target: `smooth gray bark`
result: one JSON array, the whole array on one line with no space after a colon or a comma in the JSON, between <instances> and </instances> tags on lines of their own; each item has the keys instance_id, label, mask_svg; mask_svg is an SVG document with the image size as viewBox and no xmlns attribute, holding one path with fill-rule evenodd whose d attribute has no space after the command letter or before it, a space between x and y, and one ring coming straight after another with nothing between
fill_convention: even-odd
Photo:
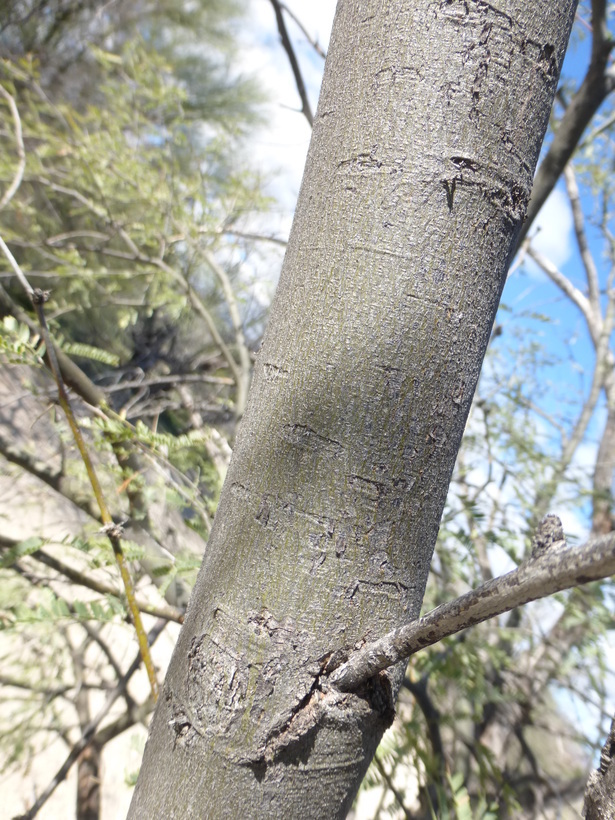
<instances>
[{"instance_id":1,"label":"smooth gray bark","mask_svg":"<svg viewBox=\"0 0 615 820\"><path fill-rule=\"evenodd\" d=\"M531 183L576 5L574 1L468 0L340 0L337 11L303 184L279 287L203 565L157 709L129 817L133 818L344 817L387 724L403 668L382 673L356 691L343 693L326 684L326 675L350 649L418 617L446 492L512 252L530 195Z\"/></svg>"}]
</instances>

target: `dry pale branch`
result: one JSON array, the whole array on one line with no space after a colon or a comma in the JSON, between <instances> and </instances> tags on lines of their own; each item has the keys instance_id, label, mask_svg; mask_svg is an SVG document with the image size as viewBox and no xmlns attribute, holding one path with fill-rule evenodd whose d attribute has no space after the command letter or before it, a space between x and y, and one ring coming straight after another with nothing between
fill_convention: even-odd
<instances>
[{"instance_id":1,"label":"dry pale branch","mask_svg":"<svg viewBox=\"0 0 615 820\"><path fill-rule=\"evenodd\" d=\"M14 122L15 137L18 160L17 168L13 179L0 200L0 210L2 210L11 200L21 185L26 165L26 157L23 139L21 120L17 106L12 95L8 93L4 87L0 83L0 93L8 103Z\"/></svg>"},{"instance_id":2,"label":"dry pale branch","mask_svg":"<svg viewBox=\"0 0 615 820\"><path fill-rule=\"evenodd\" d=\"M565 184L573 215L575 234L579 250L587 278L589 300L593 314L593 320L599 330L601 324L600 295L599 277L594 259L588 243L585 227L585 220L581 204L579 191L574 170L570 162L564 170Z\"/></svg>"},{"instance_id":3,"label":"dry pale branch","mask_svg":"<svg viewBox=\"0 0 615 820\"><path fill-rule=\"evenodd\" d=\"M527 248L527 255L532 258L549 278L578 308L586 319L589 328L592 329L594 317L592 306L589 300L550 260L530 245Z\"/></svg>"}]
</instances>

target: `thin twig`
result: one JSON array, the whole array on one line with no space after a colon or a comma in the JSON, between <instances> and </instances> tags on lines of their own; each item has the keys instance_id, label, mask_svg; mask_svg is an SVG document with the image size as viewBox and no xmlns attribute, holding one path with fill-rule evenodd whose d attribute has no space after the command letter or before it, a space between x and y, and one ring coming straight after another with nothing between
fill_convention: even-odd
<instances>
[{"instance_id":1,"label":"thin twig","mask_svg":"<svg viewBox=\"0 0 615 820\"><path fill-rule=\"evenodd\" d=\"M600 305L599 279L593 256L588 244L584 223L584 216L580 201L580 197L575 175L571 162L564 168L564 177L568 196L572 210L577 243L587 278L589 299L594 315L594 321L598 326L598 331L601 323Z\"/></svg>"},{"instance_id":2,"label":"thin twig","mask_svg":"<svg viewBox=\"0 0 615 820\"><path fill-rule=\"evenodd\" d=\"M608 131L615 122L615 114L611 114L607 119L588 134L579 145L580 150L581 149L593 144L597 137L606 131Z\"/></svg>"},{"instance_id":3,"label":"thin twig","mask_svg":"<svg viewBox=\"0 0 615 820\"><path fill-rule=\"evenodd\" d=\"M392 793L403 813L406 820L413 820L414 816L406 807L404 801L404 795L395 785L392 778L388 773L381 760L376 756L374 759L375 764L386 786Z\"/></svg>"},{"instance_id":4,"label":"thin twig","mask_svg":"<svg viewBox=\"0 0 615 820\"><path fill-rule=\"evenodd\" d=\"M155 706L153 699L149 698L141 704L133 706L127 710L115 720L109 724L107 724L96 733L92 741L96 745L101 748L120 734L137 723L144 723L146 718L154 710Z\"/></svg>"},{"instance_id":5,"label":"thin twig","mask_svg":"<svg viewBox=\"0 0 615 820\"><path fill-rule=\"evenodd\" d=\"M287 240L270 235L247 232L229 228L223 228L216 232L218 233L236 237L242 239L257 241L265 241L285 247L289 244Z\"/></svg>"},{"instance_id":6,"label":"thin twig","mask_svg":"<svg viewBox=\"0 0 615 820\"><path fill-rule=\"evenodd\" d=\"M280 3L281 7L295 23L301 31L310 45L322 59L326 59L326 53L317 40L316 40L310 36L305 27L300 20L294 13L285 3Z\"/></svg>"},{"instance_id":7,"label":"thin twig","mask_svg":"<svg viewBox=\"0 0 615 820\"><path fill-rule=\"evenodd\" d=\"M222 385L233 385L234 381L227 377L217 377L191 373L193 374L177 374L124 382L118 382L117 384L105 386L104 389L106 393L111 393L127 389L154 386L165 384L204 383Z\"/></svg>"},{"instance_id":8,"label":"thin twig","mask_svg":"<svg viewBox=\"0 0 615 820\"><path fill-rule=\"evenodd\" d=\"M20 283L29 297L32 298L33 292L33 288L32 288L12 253L0 235L0 247L6 258L16 275Z\"/></svg>"},{"instance_id":9,"label":"thin twig","mask_svg":"<svg viewBox=\"0 0 615 820\"><path fill-rule=\"evenodd\" d=\"M17 106L13 97L8 93L4 87L0 83L0 93L8 103L14 122L15 139L17 148L18 164L13 180L0 200L0 210L2 210L11 200L21 185L26 165L26 157L23 139L21 120Z\"/></svg>"}]
</instances>

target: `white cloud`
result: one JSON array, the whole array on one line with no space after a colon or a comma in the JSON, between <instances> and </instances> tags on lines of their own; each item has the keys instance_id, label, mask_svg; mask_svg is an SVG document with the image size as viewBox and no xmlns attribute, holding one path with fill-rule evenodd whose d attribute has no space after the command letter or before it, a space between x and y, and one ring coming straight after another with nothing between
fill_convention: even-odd
<instances>
[{"instance_id":1,"label":"white cloud","mask_svg":"<svg viewBox=\"0 0 615 820\"><path fill-rule=\"evenodd\" d=\"M532 238L532 247L548 259L560 269L571 256L573 248L573 217L567 197L562 191L556 188L550 195L538 215L530 232ZM529 260L526 263L526 270L533 273L540 270L535 264ZM540 275L545 276L541 271Z\"/></svg>"}]
</instances>

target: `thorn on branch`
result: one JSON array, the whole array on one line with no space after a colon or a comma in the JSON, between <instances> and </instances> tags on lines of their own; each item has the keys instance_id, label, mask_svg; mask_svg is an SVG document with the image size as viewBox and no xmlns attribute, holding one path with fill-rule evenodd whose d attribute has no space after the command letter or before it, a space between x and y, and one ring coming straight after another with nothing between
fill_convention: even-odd
<instances>
[{"instance_id":1,"label":"thorn on branch","mask_svg":"<svg viewBox=\"0 0 615 820\"><path fill-rule=\"evenodd\" d=\"M30 295L31 300L34 305L38 305L45 304L49 300L51 292L50 290L43 290L39 288L34 288Z\"/></svg>"},{"instance_id":2,"label":"thorn on branch","mask_svg":"<svg viewBox=\"0 0 615 820\"><path fill-rule=\"evenodd\" d=\"M111 538L121 539L124 534L124 525L128 522L124 521L125 522L118 523L112 522L104 525L98 532Z\"/></svg>"},{"instance_id":3,"label":"thorn on branch","mask_svg":"<svg viewBox=\"0 0 615 820\"><path fill-rule=\"evenodd\" d=\"M547 514L540 522L532 538L531 547L531 558L534 559L544 554L551 549L566 545L563 527L560 518L553 514Z\"/></svg>"}]
</instances>

